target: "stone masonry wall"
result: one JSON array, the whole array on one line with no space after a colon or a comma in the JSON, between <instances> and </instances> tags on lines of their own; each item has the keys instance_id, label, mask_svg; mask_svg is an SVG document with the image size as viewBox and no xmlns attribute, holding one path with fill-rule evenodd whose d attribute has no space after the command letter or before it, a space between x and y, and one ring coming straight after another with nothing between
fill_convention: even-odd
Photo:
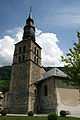
<instances>
[{"instance_id":1,"label":"stone masonry wall","mask_svg":"<svg viewBox=\"0 0 80 120\"><path fill-rule=\"evenodd\" d=\"M36 98L35 93L36 87L32 84L37 81L41 78L41 49L37 43L33 42L34 41L30 39L32 38L25 40L24 40L20 42L15 45L15 49L13 61L11 77L10 88L9 93L7 95L7 99L6 97L7 102L6 102L8 106L8 112L11 113L25 113L30 110L33 110L34 111L35 100ZM24 48L25 46L25 50ZM35 59L36 57L36 61Z\"/></svg>"},{"instance_id":2,"label":"stone masonry wall","mask_svg":"<svg viewBox=\"0 0 80 120\"><path fill-rule=\"evenodd\" d=\"M56 101L57 103L56 94L55 81L54 77L53 77L46 79L42 82L41 83L38 90L39 94L39 95L38 98L39 96L38 102L39 100L39 112L41 113L45 113L56 112ZM44 86L47 85L47 88L48 92L46 97L44 94Z\"/></svg>"},{"instance_id":3,"label":"stone masonry wall","mask_svg":"<svg viewBox=\"0 0 80 120\"><path fill-rule=\"evenodd\" d=\"M26 113L28 109L28 103L29 89L28 87L29 83L29 78L30 76L29 71L30 73L29 68L29 62L25 62L16 66L17 65L13 65L12 70L11 78L10 89L8 96L7 95L8 99L7 97L8 103L8 109L9 113ZM24 75L23 73L24 71Z\"/></svg>"},{"instance_id":4,"label":"stone masonry wall","mask_svg":"<svg viewBox=\"0 0 80 120\"><path fill-rule=\"evenodd\" d=\"M72 89L76 89L76 87L69 84L68 86L65 82L67 79L63 78L55 77L55 83L57 88L63 88Z\"/></svg>"},{"instance_id":5,"label":"stone masonry wall","mask_svg":"<svg viewBox=\"0 0 80 120\"><path fill-rule=\"evenodd\" d=\"M31 59L30 66L30 74L29 89L29 99L28 110L30 111L31 110L35 112L36 112L35 108L36 104L36 88L33 84L41 78L41 49L38 44L32 41L31 41L30 45L31 44L30 59Z\"/></svg>"}]
</instances>

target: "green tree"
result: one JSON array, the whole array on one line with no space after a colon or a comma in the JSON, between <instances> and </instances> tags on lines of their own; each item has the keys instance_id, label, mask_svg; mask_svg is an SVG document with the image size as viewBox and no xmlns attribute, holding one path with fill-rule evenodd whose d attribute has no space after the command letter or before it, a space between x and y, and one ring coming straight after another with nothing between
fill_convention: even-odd
<instances>
[{"instance_id":1,"label":"green tree","mask_svg":"<svg viewBox=\"0 0 80 120\"><path fill-rule=\"evenodd\" d=\"M66 68L66 71L65 72L68 76L68 80L66 81L67 83L77 87L79 90L79 97L80 95L80 33L78 30L77 32L78 42L77 44L74 40L73 43L74 46L72 50L70 47L69 52L70 53L66 53L66 59L64 56L60 56L62 57L62 61L66 63L64 67Z\"/></svg>"},{"instance_id":2,"label":"green tree","mask_svg":"<svg viewBox=\"0 0 80 120\"><path fill-rule=\"evenodd\" d=\"M9 81L7 80L0 80L0 91L2 91L4 93L8 91L9 91Z\"/></svg>"}]
</instances>

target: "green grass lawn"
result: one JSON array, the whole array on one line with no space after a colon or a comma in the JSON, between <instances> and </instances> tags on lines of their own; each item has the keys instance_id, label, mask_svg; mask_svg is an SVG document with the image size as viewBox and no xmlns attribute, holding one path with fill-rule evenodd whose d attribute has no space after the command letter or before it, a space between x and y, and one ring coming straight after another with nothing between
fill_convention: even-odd
<instances>
[{"instance_id":1,"label":"green grass lawn","mask_svg":"<svg viewBox=\"0 0 80 120\"><path fill-rule=\"evenodd\" d=\"M46 117L40 116L42 117L38 116L31 117L25 116L0 116L0 120L47 120L47 117ZM80 120L80 118L68 117L58 117L58 120Z\"/></svg>"}]
</instances>

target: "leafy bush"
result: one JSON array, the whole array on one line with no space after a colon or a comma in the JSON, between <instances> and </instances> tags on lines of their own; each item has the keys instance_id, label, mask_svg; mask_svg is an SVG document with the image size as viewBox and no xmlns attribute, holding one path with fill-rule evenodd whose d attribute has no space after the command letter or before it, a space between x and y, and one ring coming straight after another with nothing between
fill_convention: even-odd
<instances>
[{"instance_id":1,"label":"leafy bush","mask_svg":"<svg viewBox=\"0 0 80 120\"><path fill-rule=\"evenodd\" d=\"M60 112L60 116L65 117L66 115L66 111L62 110Z\"/></svg>"},{"instance_id":2,"label":"leafy bush","mask_svg":"<svg viewBox=\"0 0 80 120\"><path fill-rule=\"evenodd\" d=\"M58 120L58 118L56 114L55 113L51 113L47 116L48 120Z\"/></svg>"},{"instance_id":3,"label":"leafy bush","mask_svg":"<svg viewBox=\"0 0 80 120\"><path fill-rule=\"evenodd\" d=\"M34 114L34 112L33 111L29 111L28 114L28 116L33 116Z\"/></svg>"},{"instance_id":4,"label":"leafy bush","mask_svg":"<svg viewBox=\"0 0 80 120\"><path fill-rule=\"evenodd\" d=\"M1 111L1 115L4 116L8 113L7 109L3 108Z\"/></svg>"}]
</instances>

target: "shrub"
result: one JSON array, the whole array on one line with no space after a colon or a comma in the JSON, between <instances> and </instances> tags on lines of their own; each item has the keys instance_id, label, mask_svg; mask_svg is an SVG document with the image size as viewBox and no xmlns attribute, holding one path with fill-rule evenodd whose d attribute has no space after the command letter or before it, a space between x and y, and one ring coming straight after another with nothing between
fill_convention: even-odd
<instances>
[{"instance_id":1,"label":"shrub","mask_svg":"<svg viewBox=\"0 0 80 120\"><path fill-rule=\"evenodd\" d=\"M7 109L3 108L1 111L1 115L4 116L8 113Z\"/></svg>"},{"instance_id":2,"label":"shrub","mask_svg":"<svg viewBox=\"0 0 80 120\"><path fill-rule=\"evenodd\" d=\"M48 120L58 120L58 118L56 114L55 113L51 113L47 116Z\"/></svg>"},{"instance_id":3,"label":"shrub","mask_svg":"<svg viewBox=\"0 0 80 120\"><path fill-rule=\"evenodd\" d=\"M60 112L60 116L65 117L66 115L66 111L62 110Z\"/></svg>"},{"instance_id":4,"label":"shrub","mask_svg":"<svg viewBox=\"0 0 80 120\"><path fill-rule=\"evenodd\" d=\"M29 111L28 114L28 116L33 116L34 114L34 112L33 111Z\"/></svg>"}]
</instances>

